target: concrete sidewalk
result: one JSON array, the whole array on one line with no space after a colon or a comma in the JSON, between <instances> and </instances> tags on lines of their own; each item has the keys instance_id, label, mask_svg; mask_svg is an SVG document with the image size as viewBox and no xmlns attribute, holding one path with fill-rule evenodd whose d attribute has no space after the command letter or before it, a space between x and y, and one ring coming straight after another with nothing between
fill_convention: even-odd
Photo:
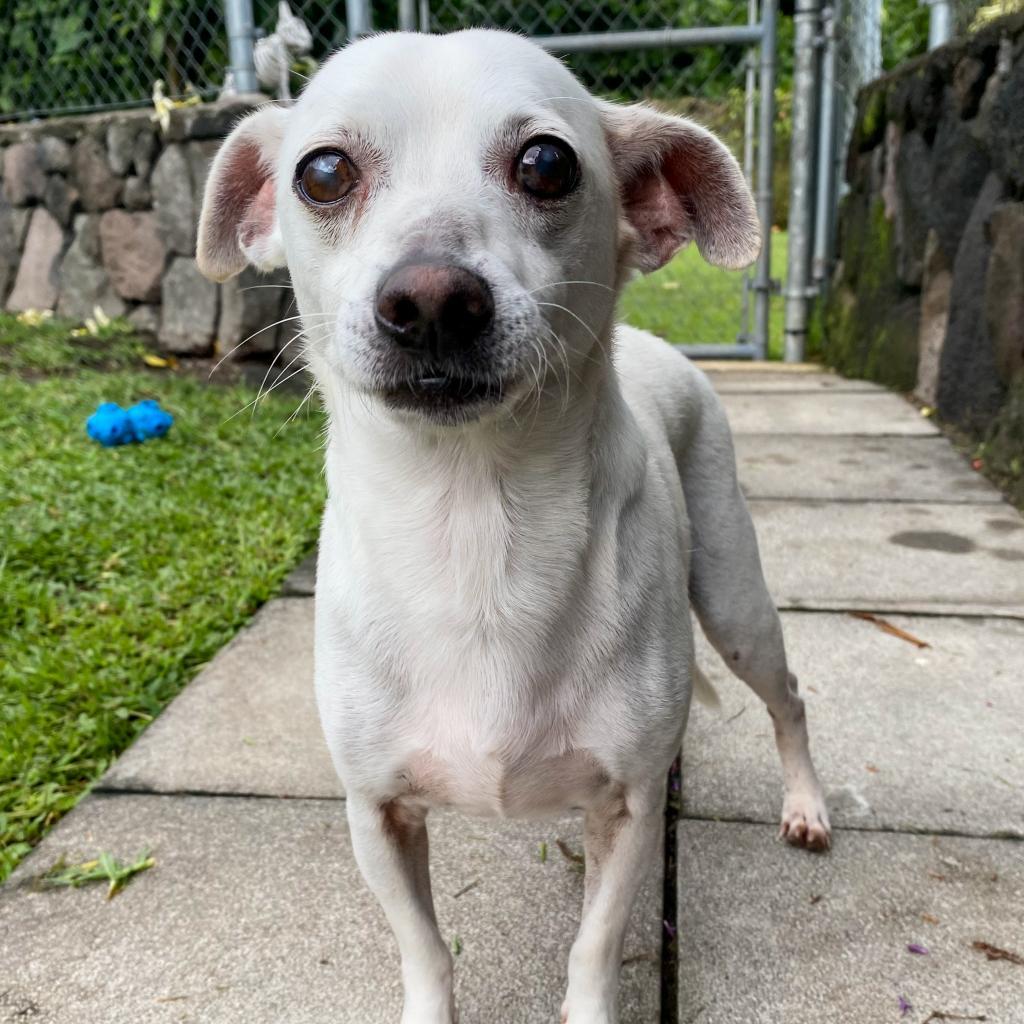
<instances>
[{"instance_id":1,"label":"concrete sidewalk","mask_svg":"<svg viewBox=\"0 0 1024 1024\"><path fill-rule=\"evenodd\" d=\"M1024 1024L1024 965L986 957L974 942L1024 954L1024 522L908 403L878 388L813 371L744 366L710 369L734 425L741 476L759 531L766 572L781 609L792 661L806 692L815 751L837 830L832 854L815 857L774 842L781 790L769 719L705 645L699 658L722 696L722 711L694 710L684 754L683 817L673 827L675 870L653 863L624 954L622 1024L876 1024L952 1019ZM397 956L382 916L358 879L349 848L342 795L320 737L311 694L312 570L304 565L286 587L183 693L0 890L0 1023L67 1024L198 1022L205 1024L387 1024L398 1021ZM440 815L432 828L434 884L442 930L462 950L456 962L461 1024L555 1024L568 951L579 913L582 877L557 846L580 849L578 821L498 824ZM85 859L105 850L127 859L147 847L158 862L109 903L98 889L39 891L32 881L61 857ZM678 956L663 955L664 887L678 895Z\"/></svg>"}]
</instances>

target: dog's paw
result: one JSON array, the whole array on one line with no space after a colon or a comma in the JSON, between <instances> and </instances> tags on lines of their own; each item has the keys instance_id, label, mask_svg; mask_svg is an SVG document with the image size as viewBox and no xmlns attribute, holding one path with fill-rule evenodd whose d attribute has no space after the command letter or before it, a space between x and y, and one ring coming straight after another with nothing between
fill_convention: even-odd
<instances>
[{"instance_id":1,"label":"dog's paw","mask_svg":"<svg viewBox=\"0 0 1024 1024\"><path fill-rule=\"evenodd\" d=\"M786 796L783 808L779 837L792 845L802 847L812 851L821 852L828 850L831 845L831 828L824 799L820 794L801 794L793 793Z\"/></svg>"}]
</instances>

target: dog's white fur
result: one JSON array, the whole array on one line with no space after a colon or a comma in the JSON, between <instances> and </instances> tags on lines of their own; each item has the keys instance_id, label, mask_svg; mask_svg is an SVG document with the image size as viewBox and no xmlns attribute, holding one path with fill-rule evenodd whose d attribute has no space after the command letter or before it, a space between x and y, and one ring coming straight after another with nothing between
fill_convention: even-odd
<instances>
[{"instance_id":1,"label":"dog's white fur","mask_svg":"<svg viewBox=\"0 0 1024 1024\"><path fill-rule=\"evenodd\" d=\"M329 413L328 484L317 580L316 690L326 737L344 786L356 858L399 940L405 996L403 1024L452 1024L452 960L436 928L427 867L426 811L439 804L499 817L584 809L587 871L583 920L571 952L563 1018L574 1024L614 1022L623 935L638 886L657 849L667 768L679 750L695 675L690 605L719 653L766 703L774 721L785 781L782 833L798 844L827 847L830 827L808 750L803 707L786 662L779 619L764 585L753 528L738 486L727 420L706 378L673 349L644 332L613 325L615 294L630 267L658 267L692 236L710 261L738 267L754 259L760 244L752 200L732 157L710 135L690 123L643 107L616 107L591 98L561 64L520 37L473 30L444 37L383 35L355 43L329 61L292 108L262 107L226 141L209 177L200 231L199 265L220 280L249 264L289 267L305 333L306 354ZM487 279L497 306L490 367L507 385L502 402L452 423L389 408L379 396L389 377L388 351L372 318L376 289L388 269L417 249L438 252ZM506 170L525 138L554 135L572 145L582 166L582 185L555 209L542 208L510 187ZM347 151L360 171L359 185L330 217L308 209L292 188L301 156L326 144Z\"/></svg>"}]
</instances>

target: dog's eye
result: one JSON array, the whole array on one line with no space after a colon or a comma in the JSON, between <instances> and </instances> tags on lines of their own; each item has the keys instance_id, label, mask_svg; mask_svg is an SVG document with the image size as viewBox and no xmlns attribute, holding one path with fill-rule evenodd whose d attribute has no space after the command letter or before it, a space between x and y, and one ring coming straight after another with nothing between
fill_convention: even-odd
<instances>
[{"instance_id":1,"label":"dog's eye","mask_svg":"<svg viewBox=\"0 0 1024 1024\"><path fill-rule=\"evenodd\" d=\"M358 177L355 167L344 152L333 150L322 150L306 157L299 165L296 172L296 185L302 197L315 205L331 205L338 202L348 194L358 181Z\"/></svg>"},{"instance_id":2,"label":"dog's eye","mask_svg":"<svg viewBox=\"0 0 1024 1024\"><path fill-rule=\"evenodd\" d=\"M525 191L539 198L548 199L560 198L571 192L578 182L578 163L575 153L566 143L554 138L540 137L529 141L520 152L515 168L517 182Z\"/></svg>"}]
</instances>

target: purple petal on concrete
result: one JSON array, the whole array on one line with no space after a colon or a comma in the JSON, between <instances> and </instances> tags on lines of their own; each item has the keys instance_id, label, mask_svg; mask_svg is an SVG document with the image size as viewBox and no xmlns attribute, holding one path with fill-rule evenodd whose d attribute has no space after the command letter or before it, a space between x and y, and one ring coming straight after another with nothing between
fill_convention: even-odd
<instances>
[{"instance_id":1,"label":"purple petal on concrete","mask_svg":"<svg viewBox=\"0 0 1024 1024\"><path fill-rule=\"evenodd\" d=\"M914 1009L913 1004L908 1001L902 994L898 998L900 1013L901 1018L906 1016Z\"/></svg>"},{"instance_id":2,"label":"purple petal on concrete","mask_svg":"<svg viewBox=\"0 0 1024 1024\"><path fill-rule=\"evenodd\" d=\"M915 943L907 944L907 951L916 955L929 955L929 950L923 946Z\"/></svg>"}]
</instances>

